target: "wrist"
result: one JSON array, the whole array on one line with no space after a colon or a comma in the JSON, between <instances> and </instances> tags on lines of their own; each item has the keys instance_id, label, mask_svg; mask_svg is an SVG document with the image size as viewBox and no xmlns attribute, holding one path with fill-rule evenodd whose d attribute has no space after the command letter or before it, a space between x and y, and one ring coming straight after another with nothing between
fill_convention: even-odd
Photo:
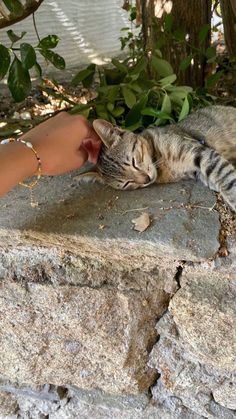
<instances>
[{"instance_id":1,"label":"wrist","mask_svg":"<svg viewBox=\"0 0 236 419\"><path fill-rule=\"evenodd\" d=\"M14 161L14 169L15 171L21 179L21 180L27 177L34 175L38 167L38 163L37 158L34 152L28 147L20 141L11 141L8 143L1 143L1 154L6 156L6 158L10 166Z\"/></svg>"}]
</instances>

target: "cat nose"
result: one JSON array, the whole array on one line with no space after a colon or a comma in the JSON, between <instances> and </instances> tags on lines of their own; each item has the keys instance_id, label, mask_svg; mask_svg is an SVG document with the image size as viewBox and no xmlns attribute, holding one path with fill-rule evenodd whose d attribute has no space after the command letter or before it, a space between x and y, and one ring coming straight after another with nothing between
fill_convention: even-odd
<instances>
[{"instance_id":1,"label":"cat nose","mask_svg":"<svg viewBox=\"0 0 236 419\"><path fill-rule=\"evenodd\" d=\"M149 175L145 175L144 178L144 184L148 184L151 180L150 176Z\"/></svg>"}]
</instances>

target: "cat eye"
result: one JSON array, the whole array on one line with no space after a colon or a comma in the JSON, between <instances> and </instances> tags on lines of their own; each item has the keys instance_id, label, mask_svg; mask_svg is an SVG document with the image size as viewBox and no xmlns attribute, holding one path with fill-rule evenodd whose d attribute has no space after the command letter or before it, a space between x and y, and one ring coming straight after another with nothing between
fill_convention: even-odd
<instances>
[{"instance_id":1,"label":"cat eye","mask_svg":"<svg viewBox=\"0 0 236 419\"><path fill-rule=\"evenodd\" d=\"M135 182L132 181L128 181L124 183L123 188L124 189L130 184Z\"/></svg>"},{"instance_id":2,"label":"cat eye","mask_svg":"<svg viewBox=\"0 0 236 419\"><path fill-rule=\"evenodd\" d=\"M132 165L134 169L139 170L140 170L137 166L134 158L132 158Z\"/></svg>"},{"instance_id":3,"label":"cat eye","mask_svg":"<svg viewBox=\"0 0 236 419\"><path fill-rule=\"evenodd\" d=\"M141 142L141 160L143 160L144 152L145 154L144 147L144 146Z\"/></svg>"}]
</instances>

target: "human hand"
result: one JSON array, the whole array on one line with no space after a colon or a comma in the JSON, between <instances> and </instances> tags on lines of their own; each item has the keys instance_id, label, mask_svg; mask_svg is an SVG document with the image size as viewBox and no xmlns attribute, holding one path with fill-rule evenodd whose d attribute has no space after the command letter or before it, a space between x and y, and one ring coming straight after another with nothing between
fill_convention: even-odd
<instances>
[{"instance_id":1,"label":"human hand","mask_svg":"<svg viewBox=\"0 0 236 419\"><path fill-rule=\"evenodd\" d=\"M101 145L100 139L87 120L83 116L77 115L71 115L65 112L62 112L40 124L28 132L21 136L21 139L31 142L36 150L42 164L42 175L56 175L77 169L83 165L88 160L93 163L96 163ZM31 152L32 159L34 159L32 173L37 169L37 161Z\"/></svg>"}]
</instances>

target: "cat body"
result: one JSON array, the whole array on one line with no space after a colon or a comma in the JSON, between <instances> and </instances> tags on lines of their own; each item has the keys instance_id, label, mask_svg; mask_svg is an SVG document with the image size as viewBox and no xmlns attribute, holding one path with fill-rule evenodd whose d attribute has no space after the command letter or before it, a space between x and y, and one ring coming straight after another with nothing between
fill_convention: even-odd
<instances>
[{"instance_id":1,"label":"cat body","mask_svg":"<svg viewBox=\"0 0 236 419\"><path fill-rule=\"evenodd\" d=\"M94 128L102 140L103 144L97 163L97 177L104 183L118 189L135 189L148 186L153 183L167 183L189 178L199 179L212 190L220 192L225 200L235 212L236 209L236 107L212 106L196 111L179 123L163 127L156 127L147 129L141 133L136 134L122 129L102 120L95 120L93 124Z\"/></svg>"}]
</instances>

